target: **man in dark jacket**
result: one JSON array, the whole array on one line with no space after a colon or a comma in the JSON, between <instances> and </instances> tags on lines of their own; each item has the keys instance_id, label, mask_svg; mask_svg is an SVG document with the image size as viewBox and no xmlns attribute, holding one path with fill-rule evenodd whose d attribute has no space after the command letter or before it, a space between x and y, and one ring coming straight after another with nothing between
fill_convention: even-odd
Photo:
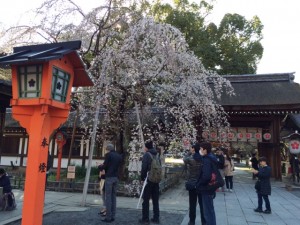
<instances>
[{"instance_id":1,"label":"man in dark jacket","mask_svg":"<svg viewBox=\"0 0 300 225\"><path fill-rule=\"evenodd\" d=\"M190 150L190 153L185 155L183 159L185 166L186 164L187 172L187 182L196 181L197 181L201 173L202 167L202 157L199 152L200 148L200 147L199 143L195 143ZM189 192L189 220L190 218L188 225L195 225L196 213L197 200L198 198L199 208L200 206L201 224L203 225L205 224L205 220L203 210L202 198L201 193L197 193L196 189L192 189L194 190L188 190Z\"/></svg>"},{"instance_id":2,"label":"man in dark jacket","mask_svg":"<svg viewBox=\"0 0 300 225\"><path fill-rule=\"evenodd\" d=\"M217 163L219 171L223 179L224 179L224 169L225 161L224 152L228 152L227 151L225 148L221 147L222 148L217 148L216 154L215 154L218 164ZM225 190L225 186L224 186L221 189L223 193ZM216 190L219 191L219 190L220 189Z\"/></svg>"},{"instance_id":3,"label":"man in dark jacket","mask_svg":"<svg viewBox=\"0 0 300 225\"><path fill-rule=\"evenodd\" d=\"M260 166L258 172L257 170L253 170L253 173L258 177L259 187L257 188L258 202L258 207L253 211L257 212L262 212L268 214L272 213L271 212L270 202L268 196L269 195L271 195L271 185L270 181L271 173L271 167L267 165L267 161L265 157L261 157L259 160L259 164ZM261 200L264 199L266 208L263 212L262 207L263 200Z\"/></svg>"},{"instance_id":4,"label":"man in dark jacket","mask_svg":"<svg viewBox=\"0 0 300 225\"><path fill-rule=\"evenodd\" d=\"M104 159L103 167L105 171L105 197L106 215L105 219L101 221L107 222L111 222L115 220L116 208L116 196L118 180L118 173L120 165L121 165L122 159L121 155L115 151L114 145L110 144L108 144L106 148L107 153L108 152L105 156L105 161Z\"/></svg>"},{"instance_id":5,"label":"man in dark jacket","mask_svg":"<svg viewBox=\"0 0 300 225\"><path fill-rule=\"evenodd\" d=\"M258 170L258 161L256 157L256 153L253 153L251 159L250 158L252 168L255 170ZM255 180L256 179L256 175L253 173L252 179Z\"/></svg>"},{"instance_id":6,"label":"man in dark jacket","mask_svg":"<svg viewBox=\"0 0 300 225\"><path fill-rule=\"evenodd\" d=\"M201 190L203 186L203 190L201 192L202 197L203 211L206 224L207 225L216 225L216 219L214 207L213 200L215 197L215 191L209 190L205 190L205 185L206 187L211 179L211 177L213 170L213 165L212 163L218 164L216 157L211 152L212 147L210 143L208 142L203 142L201 143L200 144L200 154L203 158L203 163L202 172L199 177L198 183L200 184L200 190Z\"/></svg>"},{"instance_id":7,"label":"man in dark jacket","mask_svg":"<svg viewBox=\"0 0 300 225\"><path fill-rule=\"evenodd\" d=\"M153 208L153 217L150 222L154 223L159 224L159 183L156 183L152 182L148 179L146 179L151 167L152 159L153 158L158 154L156 150L153 145L153 141L146 141L145 144L145 152L142 159L141 180L143 182L147 182L143 193L142 214L142 219L138 220L140 224L148 224L150 223L149 216L149 202L150 198L152 198Z\"/></svg>"}]
</instances>

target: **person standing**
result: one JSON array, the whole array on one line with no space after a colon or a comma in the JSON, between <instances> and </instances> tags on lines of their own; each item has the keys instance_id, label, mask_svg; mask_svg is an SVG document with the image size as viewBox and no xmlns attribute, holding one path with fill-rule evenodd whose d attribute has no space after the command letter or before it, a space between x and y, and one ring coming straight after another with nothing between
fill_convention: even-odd
<instances>
[{"instance_id":1,"label":"person standing","mask_svg":"<svg viewBox=\"0 0 300 225\"><path fill-rule=\"evenodd\" d=\"M98 167L99 173L98 177L99 183L99 190L100 194L102 197L103 207L98 214L100 214L102 216L106 216L106 212L105 199L105 171L103 167L103 164L100 164Z\"/></svg>"},{"instance_id":2,"label":"person standing","mask_svg":"<svg viewBox=\"0 0 300 225\"><path fill-rule=\"evenodd\" d=\"M251 159L250 158L251 164L252 169L257 170L258 170L258 161L256 157L256 153L253 153ZM256 178L256 176L253 172L252 179L255 180Z\"/></svg>"},{"instance_id":3,"label":"person standing","mask_svg":"<svg viewBox=\"0 0 300 225\"><path fill-rule=\"evenodd\" d=\"M298 155L292 154L290 157L290 161L289 161L291 166L292 172L292 176L293 182L296 182L296 178L297 176L297 181L299 184L299 178L300 180L299 174L300 170L299 172L299 160L297 156Z\"/></svg>"},{"instance_id":4,"label":"person standing","mask_svg":"<svg viewBox=\"0 0 300 225\"><path fill-rule=\"evenodd\" d=\"M119 168L122 162L122 156L118 153L115 150L114 145L109 143L106 147L106 151L108 152L105 156L103 167L105 171L105 198L106 214L105 219L101 220L104 222L108 222L109 223L114 221L115 220L116 210L116 196L118 180L118 174Z\"/></svg>"},{"instance_id":5,"label":"person standing","mask_svg":"<svg viewBox=\"0 0 300 225\"><path fill-rule=\"evenodd\" d=\"M6 172L3 168L0 168L0 187L4 188L3 189L3 195L1 199L0 200L0 207L2 208L6 208L3 210L12 210L16 208L14 197L14 194L12 193L12 189L11 185L10 180ZM9 204L6 204L6 200L7 202Z\"/></svg>"},{"instance_id":6,"label":"person standing","mask_svg":"<svg viewBox=\"0 0 300 225\"><path fill-rule=\"evenodd\" d=\"M272 213L271 212L270 202L268 196L269 195L271 195L271 185L270 181L271 173L271 167L267 165L267 161L265 157L261 157L260 159L259 157L259 166L260 164L259 170L253 170L253 174L254 174L258 177L258 181L259 185L256 185L256 189L258 197L258 207L253 211L258 212L262 212L268 214ZM262 211L263 198L265 202L265 204L266 210Z\"/></svg>"},{"instance_id":7,"label":"person standing","mask_svg":"<svg viewBox=\"0 0 300 225\"><path fill-rule=\"evenodd\" d=\"M200 147L199 143L196 143L192 145L192 146L189 153L184 156L183 160L185 165L186 165L187 171L187 182L196 181L197 181L202 169L202 158L200 154L199 153ZM198 198L199 208L200 206L201 224L205 225L205 220L203 210L202 198L201 193L197 193L196 189L192 189L194 190L188 190L189 192L189 221L188 225L195 225L196 213L197 200Z\"/></svg>"},{"instance_id":8,"label":"person standing","mask_svg":"<svg viewBox=\"0 0 300 225\"><path fill-rule=\"evenodd\" d=\"M234 163L232 159L227 152L226 154L225 152L224 156L225 160L224 165L224 170L225 180L227 191L232 192L233 187L233 183L234 167Z\"/></svg>"},{"instance_id":9,"label":"person standing","mask_svg":"<svg viewBox=\"0 0 300 225\"><path fill-rule=\"evenodd\" d=\"M200 175L198 179L199 189L200 191L202 196L203 212L206 224L207 225L216 225L216 219L213 200L214 199L216 195L215 191L211 190L206 190L205 187L207 186L211 179L213 170L213 164L214 162L217 167L218 162L214 154L210 153L212 148L211 143L207 142L203 142L201 143L200 144L200 154L203 158L203 163L202 172Z\"/></svg>"},{"instance_id":10,"label":"person standing","mask_svg":"<svg viewBox=\"0 0 300 225\"><path fill-rule=\"evenodd\" d=\"M224 162L225 164L224 151L227 149L223 148L217 148L216 152L216 156L218 164L218 168L220 173L222 177L223 179L224 177L224 164L225 166ZM224 186L221 189L223 193L224 191ZM218 189L217 191L219 191Z\"/></svg>"},{"instance_id":11,"label":"person standing","mask_svg":"<svg viewBox=\"0 0 300 225\"><path fill-rule=\"evenodd\" d=\"M148 179L148 175L151 168L152 161L154 157L158 157L158 154L156 150L153 145L153 141L149 140L145 142L145 152L142 159L141 177L141 181L143 182L147 182L143 193L142 214L142 219L139 219L139 223L142 224L148 224L150 223L149 216L149 204L150 198L152 199L153 207L153 217L151 220L152 223L159 224L159 218L160 214L159 207L159 183L157 183L153 182Z\"/></svg>"},{"instance_id":12,"label":"person standing","mask_svg":"<svg viewBox=\"0 0 300 225\"><path fill-rule=\"evenodd\" d=\"M299 174L300 170L299 166L300 164L299 158L296 154L295 158L294 171L297 178L297 183L299 183L300 182L300 178Z\"/></svg>"}]
</instances>

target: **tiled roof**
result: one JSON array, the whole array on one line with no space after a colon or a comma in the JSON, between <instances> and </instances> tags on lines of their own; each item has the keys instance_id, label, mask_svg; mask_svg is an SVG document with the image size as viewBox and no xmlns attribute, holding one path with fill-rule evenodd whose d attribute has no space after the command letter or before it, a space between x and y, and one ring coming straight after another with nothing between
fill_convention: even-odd
<instances>
[{"instance_id":1,"label":"tiled roof","mask_svg":"<svg viewBox=\"0 0 300 225\"><path fill-rule=\"evenodd\" d=\"M276 74L269 74L247 75L239 75L223 76L230 81L234 89L235 95L231 96L223 94L220 100L217 102L223 106L254 106L277 105L275 106L283 105L287 105L300 104L300 85L293 81L294 77L293 73L280 73Z\"/></svg>"}]
</instances>

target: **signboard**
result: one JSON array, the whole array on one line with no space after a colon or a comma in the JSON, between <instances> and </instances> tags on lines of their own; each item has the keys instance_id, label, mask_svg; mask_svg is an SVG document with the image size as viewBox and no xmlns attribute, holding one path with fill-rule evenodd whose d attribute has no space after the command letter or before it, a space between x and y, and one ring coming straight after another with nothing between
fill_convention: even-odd
<instances>
[{"instance_id":1,"label":"signboard","mask_svg":"<svg viewBox=\"0 0 300 225\"><path fill-rule=\"evenodd\" d=\"M67 175L67 179L75 179L75 173L69 173L68 171Z\"/></svg>"},{"instance_id":2,"label":"signboard","mask_svg":"<svg viewBox=\"0 0 300 225\"><path fill-rule=\"evenodd\" d=\"M74 166L68 166L68 172L72 172L75 173L76 167Z\"/></svg>"},{"instance_id":3,"label":"signboard","mask_svg":"<svg viewBox=\"0 0 300 225\"><path fill-rule=\"evenodd\" d=\"M67 179L75 179L75 175L76 167L74 166L68 166Z\"/></svg>"}]
</instances>

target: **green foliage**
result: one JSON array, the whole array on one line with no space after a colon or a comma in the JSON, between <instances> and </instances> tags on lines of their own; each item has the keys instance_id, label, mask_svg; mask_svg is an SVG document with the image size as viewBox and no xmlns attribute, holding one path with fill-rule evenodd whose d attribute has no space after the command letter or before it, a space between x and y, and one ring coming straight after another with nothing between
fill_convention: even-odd
<instances>
[{"instance_id":1,"label":"green foliage","mask_svg":"<svg viewBox=\"0 0 300 225\"><path fill-rule=\"evenodd\" d=\"M86 168L82 166L76 166L75 171L76 175L76 179L80 179L85 178L86 174ZM99 172L97 167L91 167L91 168L90 176L92 177L96 177L94 176L98 177Z\"/></svg>"},{"instance_id":2,"label":"green foliage","mask_svg":"<svg viewBox=\"0 0 300 225\"><path fill-rule=\"evenodd\" d=\"M225 14L219 26L213 23L207 23L206 18L213 8L213 1L200 1L200 4L190 3L186 0L173 0L174 6L162 3L158 0L154 5L150 6L149 14L158 21L168 23L178 28L185 36L190 48L201 60L206 69L215 71L219 74L252 74L256 73L257 65L263 54L263 48L260 42L263 37L262 32L263 26L259 18L255 15L251 20L247 20L242 16L238 14Z\"/></svg>"}]
</instances>

